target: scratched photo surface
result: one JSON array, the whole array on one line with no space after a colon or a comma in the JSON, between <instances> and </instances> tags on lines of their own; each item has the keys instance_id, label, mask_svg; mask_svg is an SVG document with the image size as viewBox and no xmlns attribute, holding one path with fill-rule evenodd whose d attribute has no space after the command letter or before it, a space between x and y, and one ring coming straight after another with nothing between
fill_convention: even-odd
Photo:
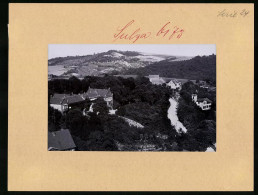
<instances>
[{"instance_id":1,"label":"scratched photo surface","mask_svg":"<svg viewBox=\"0 0 258 195\"><path fill-rule=\"evenodd\" d=\"M48 151L174 151L178 152L185 151L216 152L216 45L208 44L122 44L49 44L48 49Z\"/></svg>"}]
</instances>

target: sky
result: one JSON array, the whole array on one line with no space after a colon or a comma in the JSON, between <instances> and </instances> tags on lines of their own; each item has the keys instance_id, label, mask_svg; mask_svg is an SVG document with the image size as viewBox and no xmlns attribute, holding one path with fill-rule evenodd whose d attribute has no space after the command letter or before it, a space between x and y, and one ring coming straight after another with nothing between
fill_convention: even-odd
<instances>
[{"instance_id":1,"label":"sky","mask_svg":"<svg viewBox=\"0 0 258 195\"><path fill-rule=\"evenodd\" d=\"M135 51L153 54L160 54L180 56L194 56L201 55L199 56L207 55L216 54L216 44L48 44L48 60L56 57L77 56L76 55L82 56L83 55L90 55L96 53L105 52L109 50L134 51Z\"/></svg>"}]
</instances>

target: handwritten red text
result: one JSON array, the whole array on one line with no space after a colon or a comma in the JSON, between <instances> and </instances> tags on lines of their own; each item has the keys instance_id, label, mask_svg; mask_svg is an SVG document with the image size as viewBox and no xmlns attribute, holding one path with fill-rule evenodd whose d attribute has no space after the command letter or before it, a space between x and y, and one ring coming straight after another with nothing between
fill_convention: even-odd
<instances>
[{"instance_id":1,"label":"handwritten red text","mask_svg":"<svg viewBox=\"0 0 258 195\"><path fill-rule=\"evenodd\" d=\"M155 32L153 33L149 31L144 31L143 32L142 27L136 27L135 29L135 20L131 20L131 21L121 28L118 28L116 33L114 35L114 41L121 40L127 40L132 42L133 43L134 43L141 39L147 39L153 37L157 37L166 38L169 40L171 40L173 38L177 38L177 39L181 38L184 32L184 29L178 28L180 27L174 26L170 23L172 22L168 22L160 28Z\"/></svg>"}]
</instances>

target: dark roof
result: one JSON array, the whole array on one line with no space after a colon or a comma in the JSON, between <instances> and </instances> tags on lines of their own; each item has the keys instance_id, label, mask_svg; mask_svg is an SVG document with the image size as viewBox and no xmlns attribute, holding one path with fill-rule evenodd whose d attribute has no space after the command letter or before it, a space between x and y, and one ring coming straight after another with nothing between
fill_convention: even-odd
<instances>
[{"instance_id":1,"label":"dark roof","mask_svg":"<svg viewBox=\"0 0 258 195\"><path fill-rule=\"evenodd\" d=\"M80 102L84 101L83 97L79 95L72 95L70 96L69 96L64 99L64 103L71 104Z\"/></svg>"},{"instance_id":2,"label":"dark roof","mask_svg":"<svg viewBox=\"0 0 258 195\"><path fill-rule=\"evenodd\" d=\"M67 104L71 104L80 102L84 101L84 98L81 96L76 94L72 95L66 94L54 94L50 99L50 104L58 104L58 105L66 103Z\"/></svg>"},{"instance_id":3,"label":"dark roof","mask_svg":"<svg viewBox=\"0 0 258 195\"><path fill-rule=\"evenodd\" d=\"M48 148L51 148L59 150L65 150L72 149L76 148L76 146L70 133L68 129L64 129L66 130L62 130L53 132L48 132Z\"/></svg>"},{"instance_id":4,"label":"dark roof","mask_svg":"<svg viewBox=\"0 0 258 195\"><path fill-rule=\"evenodd\" d=\"M61 94L55 93L50 99L50 104L60 104L58 105L62 104L63 101L65 97L69 96L69 94Z\"/></svg>"},{"instance_id":5,"label":"dark roof","mask_svg":"<svg viewBox=\"0 0 258 195\"><path fill-rule=\"evenodd\" d=\"M61 98L62 99L68 96L70 96L70 94L61 94L55 93L53 96L53 98Z\"/></svg>"},{"instance_id":6,"label":"dark roof","mask_svg":"<svg viewBox=\"0 0 258 195\"><path fill-rule=\"evenodd\" d=\"M198 97L197 102L201 102L206 101L210 103L212 103L212 101L207 98L199 98Z\"/></svg>"},{"instance_id":7,"label":"dark roof","mask_svg":"<svg viewBox=\"0 0 258 195\"><path fill-rule=\"evenodd\" d=\"M50 104L62 104L63 99L61 98L57 98L51 97L50 100Z\"/></svg>"},{"instance_id":8,"label":"dark roof","mask_svg":"<svg viewBox=\"0 0 258 195\"><path fill-rule=\"evenodd\" d=\"M84 94L83 95L84 98L93 98L104 97L102 98L112 97L112 91L111 93L110 89L99 89L89 88L87 92Z\"/></svg>"}]
</instances>

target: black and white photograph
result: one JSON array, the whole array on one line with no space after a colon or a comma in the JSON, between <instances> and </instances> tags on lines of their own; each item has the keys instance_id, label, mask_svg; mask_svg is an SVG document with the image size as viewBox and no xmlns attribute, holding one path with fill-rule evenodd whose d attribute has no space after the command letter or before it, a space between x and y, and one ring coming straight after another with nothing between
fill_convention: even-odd
<instances>
[{"instance_id":1,"label":"black and white photograph","mask_svg":"<svg viewBox=\"0 0 258 195\"><path fill-rule=\"evenodd\" d=\"M212 44L49 44L48 49L48 151L133 151L160 152L164 151L179 152L216 152L216 45Z\"/></svg>"}]
</instances>

